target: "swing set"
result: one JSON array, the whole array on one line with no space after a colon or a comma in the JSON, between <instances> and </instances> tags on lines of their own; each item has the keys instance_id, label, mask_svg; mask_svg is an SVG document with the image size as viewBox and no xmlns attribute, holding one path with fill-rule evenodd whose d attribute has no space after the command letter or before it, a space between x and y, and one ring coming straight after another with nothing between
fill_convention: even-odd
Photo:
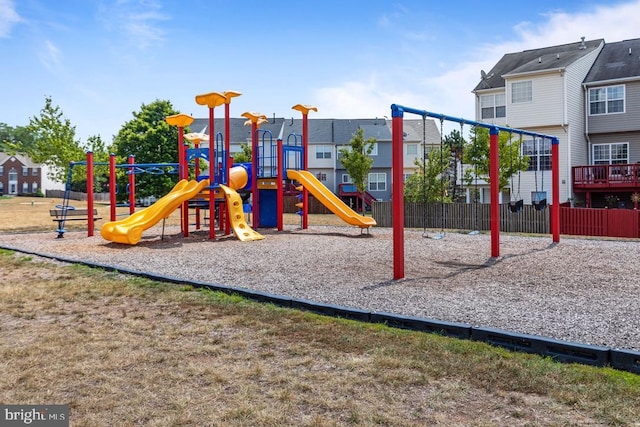
<instances>
[{"instance_id":1,"label":"swing set","mask_svg":"<svg viewBox=\"0 0 640 427\"><path fill-rule=\"evenodd\" d=\"M421 115L425 121L428 116L441 121L441 148L443 143L442 128L444 121L449 121L488 129L490 136L490 159L489 164L490 200L491 258L500 256L499 242L500 232L499 185L499 132L504 131L517 134L531 136L535 138L549 139L551 144L552 185L551 224L552 241L556 243L560 241L559 200L559 138L525 130L506 127L449 116L395 104L391 104L392 118L392 207L394 280L404 278L404 223L403 150L403 119L405 113ZM545 197L543 206L547 206ZM537 204L542 205L541 199ZM444 227L444 220L440 223Z\"/></svg>"}]
</instances>

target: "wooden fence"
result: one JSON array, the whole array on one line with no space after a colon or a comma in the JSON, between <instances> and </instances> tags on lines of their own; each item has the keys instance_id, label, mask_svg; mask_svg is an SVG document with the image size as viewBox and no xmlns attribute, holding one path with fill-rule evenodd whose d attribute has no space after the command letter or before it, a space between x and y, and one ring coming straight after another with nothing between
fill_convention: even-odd
<instances>
[{"instance_id":1,"label":"wooden fence","mask_svg":"<svg viewBox=\"0 0 640 427\"><path fill-rule=\"evenodd\" d=\"M584 208L567 208L561 207L560 212L560 232L563 234L578 235L619 237L636 238L640 237L640 211L628 209L606 209Z\"/></svg>"},{"instance_id":2,"label":"wooden fence","mask_svg":"<svg viewBox=\"0 0 640 427\"><path fill-rule=\"evenodd\" d=\"M417 203L405 202L405 227L412 228L446 229L465 230L476 230L483 231L490 230L490 205L486 204L448 203L443 204L437 203ZM520 213L511 213L508 204L502 204L500 208L500 230L505 232L534 233L546 234L550 233L549 208L538 212L530 205L525 205ZM372 216L380 227L392 227L392 202L372 202Z\"/></svg>"}]
</instances>

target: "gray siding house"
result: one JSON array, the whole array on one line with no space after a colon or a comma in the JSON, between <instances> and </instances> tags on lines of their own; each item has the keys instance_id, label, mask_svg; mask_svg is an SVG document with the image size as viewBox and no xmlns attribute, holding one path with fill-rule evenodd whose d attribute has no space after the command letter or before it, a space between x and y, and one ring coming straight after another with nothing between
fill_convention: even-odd
<instances>
[{"instance_id":1,"label":"gray siding house","mask_svg":"<svg viewBox=\"0 0 640 427\"><path fill-rule=\"evenodd\" d=\"M539 132L559 137L560 145L560 201L591 207L635 207L640 199L640 38L609 43L601 39L585 41L578 42L507 54L487 73L481 71L481 80L472 92L476 95L476 120ZM523 153L530 156L530 169L521 176L521 195L527 204L541 188L541 175L547 184L542 189L550 199L550 166L548 149L535 141L525 141Z\"/></svg>"},{"instance_id":2,"label":"gray siding house","mask_svg":"<svg viewBox=\"0 0 640 427\"><path fill-rule=\"evenodd\" d=\"M560 196L561 203L572 198L572 166L578 162L586 162L587 142L585 132L584 95L582 84L605 44L603 39L585 41L583 37L578 42L505 54L489 72L481 72L481 80L473 90L476 97L476 120L522 129L554 136L560 140ZM501 198L521 199L528 205L535 197L551 199L551 172L549 140L543 141L524 138L522 150L530 159L528 170L515 177L514 187Z\"/></svg>"},{"instance_id":3,"label":"gray siding house","mask_svg":"<svg viewBox=\"0 0 640 427\"><path fill-rule=\"evenodd\" d=\"M640 38L606 44L600 53L583 82L585 127L587 157L584 162L574 164L573 172L574 192L577 200L587 206L598 207L604 206L629 208L634 206L632 195L640 192Z\"/></svg>"},{"instance_id":4,"label":"gray siding house","mask_svg":"<svg viewBox=\"0 0 640 427\"><path fill-rule=\"evenodd\" d=\"M374 162L368 178L367 191L378 200L389 200L391 196L391 121L384 118L364 119L320 119L308 118L308 170L328 188L336 194L340 194L341 184L350 184L350 178L339 160L339 150L348 146L358 128L362 128L365 139L374 138L378 141L371 156ZM406 120L405 130L404 153L405 176L416 172L414 160L422 157L425 146L427 151L440 144L440 134L433 120L427 119L425 131L422 120ZM259 127L259 147L275 145L278 138L282 138L283 142L292 144L301 142L302 126L302 119L289 119L273 117ZM251 144L251 126L245 126L245 118L230 118L230 138L231 154L241 151L241 143ZM207 118L196 118L189 127L189 131L209 133ZM214 122L214 131L217 136L216 140L221 141L224 134L224 118L216 118ZM205 142L201 146L205 147L209 144Z\"/></svg>"}]
</instances>

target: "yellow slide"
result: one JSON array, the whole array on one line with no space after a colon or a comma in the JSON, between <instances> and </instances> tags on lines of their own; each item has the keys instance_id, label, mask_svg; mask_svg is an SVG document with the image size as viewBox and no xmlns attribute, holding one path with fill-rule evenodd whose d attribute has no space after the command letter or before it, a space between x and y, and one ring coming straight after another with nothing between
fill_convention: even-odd
<instances>
[{"instance_id":1,"label":"yellow slide","mask_svg":"<svg viewBox=\"0 0 640 427\"><path fill-rule=\"evenodd\" d=\"M375 219L361 215L354 211L348 206L337 196L319 181L313 174L308 171L300 170L287 170L287 178L296 180L301 184L317 199L332 212L346 222L351 225L357 226L361 228L368 228L376 225Z\"/></svg>"},{"instance_id":2,"label":"yellow slide","mask_svg":"<svg viewBox=\"0 0 640 427\"><path fill-rule=\"evenodd\" d=\"M242 200L239 194L234 190L226 186L221 184L220 187L225 194L230 222L233 230L237 238L242 241L248 241L264 239L264 236L255 231L249 227L245 220L244 215Z\"/></svg>"},{"instance_id":3,"label":"yellow slide","mask_svg":"<svg viewBox=\"0 0 640 427\"><path fill-rule=\"evenodd\" d=\"M101 229L101 234L104 239L119 243L134 245L138 243L141 239L143 231L151 227L161 220L169 216L184 202L194 197L208 185L209 181L205 180L198 182L194 180L190 181L183 179L176 184L171 192L159 199L152 205L131 215L123 220L105 223Z\"/></svg>"}]
</instances>

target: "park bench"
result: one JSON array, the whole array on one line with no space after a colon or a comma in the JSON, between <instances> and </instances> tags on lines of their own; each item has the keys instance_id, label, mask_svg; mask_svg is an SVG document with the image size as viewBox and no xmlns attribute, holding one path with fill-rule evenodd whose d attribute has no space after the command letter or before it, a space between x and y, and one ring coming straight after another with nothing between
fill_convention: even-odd
<instances>
[{"instance_id":1,"label":"park bench","mask_svg":"<svg viewBox=\"0 0 640 427\"><path fill-rule=\"evenodd\" d=\"M50 212L50 216L53 217L53 221L58 223L58 227L56 231L58 232L58 238L63 238L65 230L64 229L64 222L69 221L88 221L88 209L51 209ZM102 219L101 217L97 217L97 209L93 209L93 222Z\"/></svg>"}]
</instances>

